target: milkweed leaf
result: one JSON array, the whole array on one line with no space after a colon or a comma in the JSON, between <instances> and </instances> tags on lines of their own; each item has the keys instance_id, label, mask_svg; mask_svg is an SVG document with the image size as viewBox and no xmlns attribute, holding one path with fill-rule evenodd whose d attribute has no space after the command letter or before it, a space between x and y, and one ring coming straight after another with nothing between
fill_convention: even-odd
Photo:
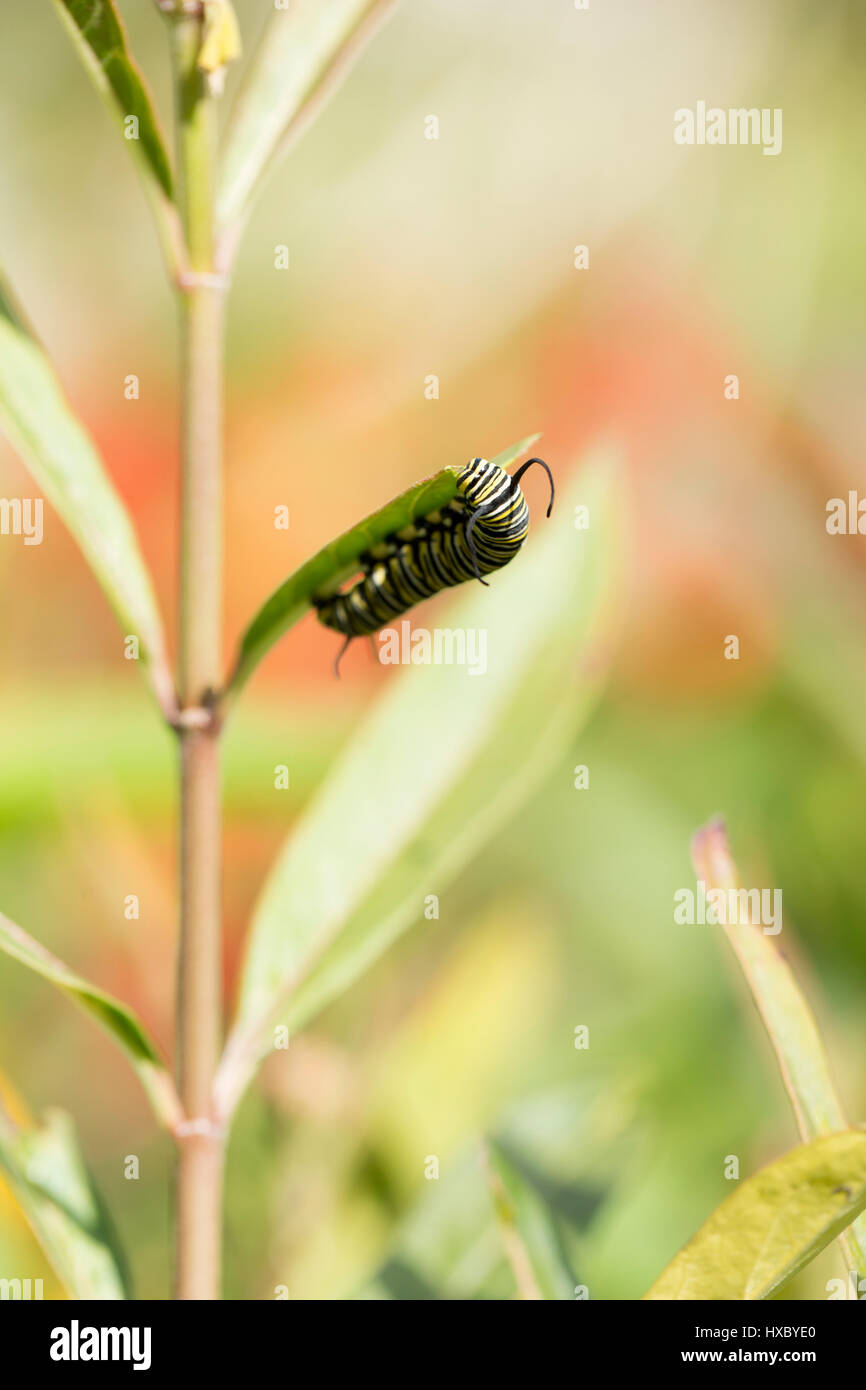
<instances>
[{"instance_id":1,"label":"milkweed leaf","mask_svg":"<svg viewBox=\"0 0 866 1390\"><path fill-rule=\"evenodd\" d=\"M359 729L297 827L270 875L256 909L243 966L238 1014L217 1082L220 1106L230 1110L267 1045L269 1026L276 1020L297 1027L359 976L422 913L424 892L440 891L502 825L551 768L591 708L613 651L612 621L621 567L620 528L624 502L609 458L595 458L563 492L552 521L544 521L514 563L492 576L489 589L474 585L450 608L449 628L486 633L487 668L473 677L463 664L415 665L395 680ZM593 521L588 531L574 529L573 506L588 504Z\"/></svg>"},{"instance_id":2,"label":"milkweed leaf","mask_svg":"<svg viewBox=\"0 0 866 1390\"><path fill-rule=\"evenodd\" d=\"M814 1140L789 1152L740 1184L677 1255L644 1297L649 1300L763 1300L777 1293L866 1208L866 1131L849 1130Z\"/></svg>"},{"instance_id":3,"label":"milkweed leaf","mask_svg":"<svg viewBox=\"0 0 866 1390\"><path fill-rule=\"evenodd\" d=\"M258 663L279 638L306 613L313 595L335 591L358 571L361 556L388 536L446 504L458 495L456 482L460 468L446 467L431 477L417 483L319 551L283 582L264 604L243 635L233 673L228 685L229 699L233 698ZM528 437L499 454L492 462L507 468L540 437L536 434Z\"/></svg>"},{"instance_id":4,"label":"milkweed leaf","mask_svg":"<svg viewBox=\"0 0 866 1390\"><path fill-rule=\"evenodd\" d=\"M134 1013L124 1004L79 976L8 918L0 914L0 950L50 981L101 1024L112 1036L126 1054L141 1081L157 1115L167 1126L173 1127L180 1115L180 1107L171 1077L155 1046Z\"/></svg>"},{"instance_id":5,"label":"milkweed leaf","mask_svg":"<svg viewBox=\"0 0 866 1390\"><path fill-rule=\"evenodd\" d=\"M323 106L362 49L395 4L395 0L295 0L291 7L272 10L257 48L243 78L227 127L218 194L218 220L225 227L243 218L264 176L282 157Z\"/></svg>"},{"instance_id":6,"label":"milkweed leaf","mask_svg":"<svg viewBox=\"0 0 866 1390\"><path fill-rule=\"evenodd\" d=\"M149 673L160 703L165 709L173 703L173 684L167 662L163 631L150 578L129 516L90 439L67 403L51 364L29 330L10 290L0 290L0 427L28 467L32 476L72 533L116 612L124 634L137 638L139 660Z\"/></svg>"},{"instance_id":7,"label":"milkweed leaf","mask_svg":"<svg viewBox=\"0 0 866 1390\"><path fill-rule=\"evenodd\" d=\"M136 136L127 141L133 153L138 155L147 175L154 179L167 199L173 197L173 177L166 149L144 80L129 51L123 26L114 0L53 0L54 5L99 94L121 127L128 118L135 118Z\"/></svg>"},{"instance_id":8,"label":"milkweed leaf","mask_svg":"<svg viewBox=\"0 0 866 1390\"><path fill-rule=\"evenodd\" d=\"M123 1300L132 1297L126 1260L116 1232L79 1149L72 1120L64 1111L51 1110L40 1127L15 1126L0 1106L0 1171L55 1271L72 1299L108 1301Z\"/></svg>"}]
</instances>

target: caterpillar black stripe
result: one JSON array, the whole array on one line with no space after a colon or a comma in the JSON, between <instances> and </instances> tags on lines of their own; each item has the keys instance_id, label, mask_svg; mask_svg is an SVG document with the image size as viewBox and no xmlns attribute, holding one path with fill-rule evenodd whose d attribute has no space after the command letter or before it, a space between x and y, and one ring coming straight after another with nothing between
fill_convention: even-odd
<instances>
[{"instance_id":1,"label":"caterpillar black stripe","mask_svg":"<svg viewBox=\"0 0 866 1390\"><path fill-rule=\"evenodd\" d=\"M335 669L352 639L372 634L426 598L443 589L476 578L485 583L483 576L503 567L513 559L525 541L529 527L529 508L518 482L527 469L536 463L545 468L550 484L549 518L554 502L554 481L547 463L538 457L528 460L512 475L484 458L474 458L457 475L458 498L390 536L359 559L360 577L345 591L312 599L320 623L346 637L335 664Z\"/></svg>"}]
</instances>

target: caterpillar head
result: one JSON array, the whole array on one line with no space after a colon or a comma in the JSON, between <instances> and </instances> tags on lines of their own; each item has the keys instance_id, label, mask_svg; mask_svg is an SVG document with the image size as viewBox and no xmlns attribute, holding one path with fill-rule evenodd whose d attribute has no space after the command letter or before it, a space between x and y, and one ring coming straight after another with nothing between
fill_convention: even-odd
<instances>
[{"instance_id":1,"label":"caterpillar head","mask_svg":"<svg viewBox=\"0 0 866 1390\"><path fill-rule=\"evenodd\" d=\"M459 472L459 484L462 489L469 489L472 495L492 482L494 475L500 471L496 465L481 457L477 457L469 460Z\"/></svg>"},{"instance_id":2,"label":"caterpillar head","mask_svg":"<svg viewBox=\"0 0 866 1390\"><path fill-rule=\"evenodd\" d=\"M480 478L485 476L496 467L483 457L475 457L467 462L462 471L463 475L468 475Z\"/></svg>"}]
</instances>

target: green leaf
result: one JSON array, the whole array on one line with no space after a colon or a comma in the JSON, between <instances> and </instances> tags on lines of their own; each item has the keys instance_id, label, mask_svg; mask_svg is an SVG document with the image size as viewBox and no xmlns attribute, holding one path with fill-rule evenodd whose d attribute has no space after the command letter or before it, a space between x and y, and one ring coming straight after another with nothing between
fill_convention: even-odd
<instances>
[{"instance_id":1,"label":"green leaf","mask_svg":"<svg viewBox=\"0 0 866 1390\"><path fill-rule=\"evenodd\" d=\"M13 922L0 913L0 949L53 983L99 1022L113 1037L126 1054L144 1086L156 1114L169 1128L173 1128L180 1116L180 1107L171 1077L161 1057L137 1017L122 1003L77 975Z\"/></svg>"},{"instance_id":2,"label":"green leaf","mask_svg":"<svg viewBox=\"0 0 866 1390\"><path fill-rule=\"evenodd\" d=\"M396 0L297 0L289 9L272 10L261 39L242 81L227 129L219 183L217 209L219 223L225 227L243 218L264 173L274 166L320 110L347 73L363 47L393 7Z\"/></svg>"},{"instance_id":3,"label":"green leaf","mask_svg":"<svg viewBox=\"0 0 866 1390\"><path fill-rule=\"evenodd\" d=\"M43 1250L72 1298L86 1300L114 1301L131 1298L127 1266L114 1229L79 1150L71 1117L59 1110L49 1111L41 1128L19 1129L0 1109L0 1172L6 1177L12 1191Z\"/></svg>"},{"instance_id":4,"label":"green leaf","mask_svg":"<svg viewBox=\"0 0 866 1390\"><path fill-rule=\"evenodd\" d=\"M737 913L738 920L724 924L725 933L738 959L776 1053L783 1081L791 1099L801 1137L806 1141L847 1128L848 1123L829 1071L826 1054L813 1016L790 967L777 944L778 937L765 934L761 924L750 921L748 912ZM728 893L741 890L738 872L731 855L723 822L717 819L701 829L693 838L692 855L696 873L709 887ZM866 1219L857 1221L842 1240L850 1263L866 1278Z\"/></svg>"},{"instance_id":5,"label":"green leaf","mask_svg":"<svg viewBox=\"0 0 866 1390\"><path fill-rule=\"evenodd\" d=\"M561 494L553 520L536 522L527 548L484 589L475 584L449 612L449 627L485 631L490 655L488 672L474 676L458 665L414 666L395 681L367 718L293 834L267 882L252 924L242 976L238 1016L219 1075L220 1103L229 1110L256 1066L272 1019L297 1026L357 978L423 911L425 894L438 893L506 821L566 751L570 739L590 709L606 669L612 640L602 628L619 570L620 499L607 460L595 460ZM590 529L575 530L572 508L581 502L590 508Z\"/></svg>"},{"instance_id":6,"label":"green leaf","mask_svg":"<svg viewBox=\"0 0 866 1390\"><path fill-rule=\"evenodd\" d=\"M489 1139L485 1146L486 1171L499 1227L520 1297L524 1299L573 1300L577 1280L568 1263L554 1216L540 1192L518 1168L500 1144Z\"/></svg>"},{"instance_id":7,"label":"green leaf","mask_svg":"<svg viewBox=\"0 0 866 1390\"><path fill-rule=\"evenodd\" d=\"M584 1248L588 1229L600 1221L625 1173L633 1164L638 1132L634 1092L608 1076L556 1084L513 1102L496 1121L496 1147L541 1200L555 1226L552 1251L556 1271L567 1271L571 1285L562 1284L563 1296L573 1299L578 1279L571 1276L578 1246ZM491 1204L488 1174L479 1162L478 1146L474 1141L455 1155L443 1154L436 1182L421 1181L417 1198L400 1219L383 1261L371 1279L346 1291L353 1299L500 1300L513 1296L513 1280Z\"/></svg>"},{"instance_id":8,"label":"green leaf","mask_svg":"<svg viewBox=\"0 0 866 1390\"><path fill-rule=\"evenodd\" d=\"M168 709L173 701L173 684L167 665L162 627L149 577L130 519L90 439L68 406L50 363L26 327L8 289L0 292L0 427L25 462L35 480L71 531L113 606L125 635L138 636L140 661L147 665L160 703Z\"/></svg>"},{"instance_id":9,"label":"green leaf","mask_svg":"<svg viewBox=\"0 0 866 1390\"><path fill-rule=\"evenodd\" d=\"M101 97L122 128L126 117L134 116L138 124L138 138L127 141L133 152L138 155L147 173L153 178L168 200L173 196L172 172L166 150L144 81L128 50L125 33L114 0L53 0L54 5Z\"/></svg>"},{"instance_id":10,"label":"green leaf","mask_svg":"<svg viewBox=\"0 0 866 1390\"><path fill-rule=\"evenodd\" d=\"M245 632L228 689L229 698L235 696L255 667L277 640L307 612L313 594L332 592L357 573L361 556L388 536L446 504L458 495L456 481L460 468L447 467L431 477L417 483L322 549L289 577L267 600ZM506 469L541 436L535 433L497 455L493 462Z\"/></svg>"},{"instance_id":11,"label":"green leaf","mask_svg":"<svg viewBox=\"0 0 866 1390\"><path fill-rule=\"evenodd\" d=\"M760 1300L774 1296L866 1207L866 1130L848 1130L837 1134L821 1137L791 1151L739 1185L668 1266L644 1298L651 1300Z\"/></svg>"},{"instance_id":12,"label":"green leaf","mask_svg":"<svg viewBox=\"0 0 866 1390\"><path fill-rule=\"evenodd\" d=\"M98 92L122 128L127 117L136 117L139 138L127 141L143 159L149 172L169 199L173 197L173 182L170 162L144 80L127 47L125 32L114 0L53 0L54 5Z\"/></svg>"}]
</instances>

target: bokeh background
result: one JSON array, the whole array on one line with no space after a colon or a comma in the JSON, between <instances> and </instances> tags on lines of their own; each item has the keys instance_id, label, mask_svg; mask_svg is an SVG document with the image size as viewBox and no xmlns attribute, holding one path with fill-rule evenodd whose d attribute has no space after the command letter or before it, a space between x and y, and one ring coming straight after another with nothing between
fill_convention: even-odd
<instances>
[{"instance_id":1,"label":"bokeh background","mask_svg":"<svg viewBox=\"0 0 866 1390\"><path fill-rule=\"evenodd\" d=\"M597 1298L637 1298L726 1192L724 1155L750 1170L797 1142L794 1121L765 1038L719 933L673 924L672 893L693 883L688 838L711 814L724 812L744 878L783 888L787 950L813 1002L851 1119L866 1119L866 756L863 537L826 535L826 500L866 486L863 293L866 12L852 2L628 0L577 11L565 0L406 1L257 203L229 301L226 657L257 603L308 553L418 477L542 430L542 451L563 478L599 437L616 441L627 461L632 527L625 625L602 704L557 773L443 897L440 921L422 922L266 1069L242 1108L231 1148L226 1219L226 1296L268 1298L281 1283L296 1297L433 1297L447 1289L507 1294L500 1256L475 1201L477 1135L499 1129L546 1178L574 1237L579 1276ZM50 511L42 547L0 539L0 908L85 974L131 1002L167 1049L172 1037L175 883L173 754L93 578ZM133 513L169 625L174 632L177 456L175 312L136 175L48 3L4 6L0 70L2 262ZM377 690L394 677L358 643L332 680L333 637L308 618L272 652L248 691L226 747L225 986L230 999L245 927L266 867ZM41 980L0 961L0 1074L19 1107L67 1106L131 1254L140 1297L168 1296L170 1154L115 1046ZM783 108L783 152L674 145L672 112L697 103ZM171 94L161 25L150 0L123 0L130 40L167 122ZM45 1261L0 1188L0 1254L19 1271L50 1278ZM787 1296L816 1299L841 1267L832 1249L796 1281ZM33 496L23 465L3 446L0 496ZM248 51L269 6L248 0L238 6ZM290 792L274 794L273 766L291 766ZM124 920L123 898L140 892L142 919ZM275 244L290 245L291 271L273 270ZM124 1181L123 1157L141 1155L141 1180ZM573 764L590 766L590 791L573 789ZM544 482L529 477L526 492L540 517ZM424 1157L440 1156L440 1184L425 1181ZM141 377L141 400L124 400L125 375ZM290 506L290 531L274 531L273 508ZM591 1026L590 1051L573 1048L577 1024ZM740 661L723 659L727 634L740 636ZM573 268L575 245L589 245L589 270ZM724 398L727 374L740 376L740 400ZM427 115L439 117L439 141L423 138ZM423 394L429 373L440 377L438 401Z\"/></svg>"}]
</instances>

